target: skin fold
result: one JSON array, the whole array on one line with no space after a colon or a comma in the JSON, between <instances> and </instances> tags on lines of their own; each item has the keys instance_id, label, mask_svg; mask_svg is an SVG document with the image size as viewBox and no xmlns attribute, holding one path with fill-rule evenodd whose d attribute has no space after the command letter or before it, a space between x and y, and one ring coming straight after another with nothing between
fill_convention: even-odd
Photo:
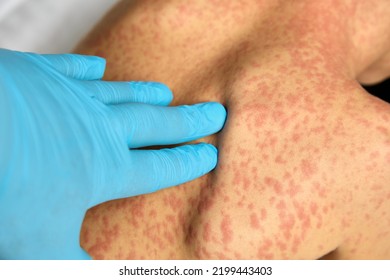
<instances>
[{"instance_id":1,"label":"skin fold","mask_svg":"<svg viewBox=\"0 0 390 280\"><path fill-rule=\"evenodd\" d=\"M219 164L213 172L189 183L147 195L107 202L89 210L85 218L80 243L95 259L315 259L319 258L356 259L390 259L390 105L368 94L358 82L376 83L389 75L390 27L390 5L384 1L260 1L251 0L229 1L209 0L171 1L124 1L111 11L77 48L77 53L98 55L107 58L106 80L151 80L166 83L174 91L173 105L217 101L225 105L229 115L222 133L199 140L217 145L219 152Z\"/></svg>"}]
</instances>

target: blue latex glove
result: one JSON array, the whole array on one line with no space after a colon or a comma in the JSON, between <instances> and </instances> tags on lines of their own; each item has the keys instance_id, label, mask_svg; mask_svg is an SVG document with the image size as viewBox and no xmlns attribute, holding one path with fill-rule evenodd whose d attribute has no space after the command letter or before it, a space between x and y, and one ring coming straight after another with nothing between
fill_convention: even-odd
<instances>
[{"instance_id":1,"label":"blue latex glove","mask_svg":"<svg viewBox=\"0 0 390 280\"><path fill-rule=\"evenodd\" d=\"M210 144L186 145L171 149L151 150L133 149L140 147L181 143L220 131L227 115L222 105L215 103L206 103L189 106L168 107L173 95L166 86L156 83L139 83L101 81L105 67L105 60L97 57L74 55L43 55L16 52L0 49L0 259L89 259L88 255L80 248L79 241L80 228L87 209L105 201L148 193L194 179L212 170L217 163L217 150Z\"/></svg>"}]
</instances>

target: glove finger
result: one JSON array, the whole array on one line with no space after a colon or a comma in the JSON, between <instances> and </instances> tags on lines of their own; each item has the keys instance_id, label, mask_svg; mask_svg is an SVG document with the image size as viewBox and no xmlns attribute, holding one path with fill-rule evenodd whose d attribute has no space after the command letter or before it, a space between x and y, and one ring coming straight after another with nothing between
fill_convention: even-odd
<instances>
[{"instance_id":1,"label":"glove finger","mask_svg":"<svg viewBox=\"0 0 390 280\"><path fill-rule=\"evenodd\" d=\"M119 120L119 129L124 130L125 137L129 148L134 148L158 145L166 145L182 143L200 138L217 132L223 127L226 117L226 110L221 104L214 102L209 102L188 106L167 107L142 104L131 104L112 106L114 113L114 118Z\"/></svg>"},{"instance_id":2,"label":"glove finger","mask_svg":"<svg viewBox=\"0 0 390 280\"><path fill-rule=\"evenodd\" d=\"M96 56L92 56L73 54L43 54L45 55L31 54L45 58L48 63L58 71L67 76L75 79L84 80L97 80L102 78L104 74L106 64L105 59Z\"/></svg>"},{"instance_id":3,"label":"glove finger","mask_svg":"<svg viewBox=\"0 0 390 280\"><path fill-rule=\"evenodd\" d=\"M119 82L97 81L86 81L82 83L87 93L93 97L108 105L113 105L123 103L144 103L164 106L169 105L173 98L171 90L163 84L154 82Z\"/></svg>"},{"instance_id":4,"label":"glove finger","mask_svg":"<svg viewBox=\"0 0 390 280\"><path fill-rule=\"evenodd\" d=\"M186 145L170 149L152 150L133 150L129 152L129 170L125 177L125 181L119 184L117 188L110 186L97 194L95 204L111 200L145 194L157 191L164 188L181 184L199 177L214 169L217 163L217 149L211 144L202 143L194 145Z\"/></svg>"}]
</instances>

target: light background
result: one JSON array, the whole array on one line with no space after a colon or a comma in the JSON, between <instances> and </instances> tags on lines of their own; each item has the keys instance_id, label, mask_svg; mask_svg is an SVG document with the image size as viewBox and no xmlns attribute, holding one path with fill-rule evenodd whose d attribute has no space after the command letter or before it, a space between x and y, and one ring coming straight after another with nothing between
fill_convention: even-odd
<instances>
[{"instance_id":1,"label":"light background","mask_svg":"<svg viewBox=\"0 0 390 280\"><path fill-rule=\"evenodd\" d=\"M120 0L0 0L0 48L42 53L59 53L70 52L77 43L83 38L111 7Z\"/></svg>"}]
</instances>

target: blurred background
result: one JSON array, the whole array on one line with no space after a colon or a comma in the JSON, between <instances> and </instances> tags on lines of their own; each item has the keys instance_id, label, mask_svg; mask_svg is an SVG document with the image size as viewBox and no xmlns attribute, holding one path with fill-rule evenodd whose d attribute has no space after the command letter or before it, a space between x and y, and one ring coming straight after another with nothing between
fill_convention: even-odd
<instances>
[{"instance_id":1,"label":"blurred background","mask_svg":"<svg viewBox=\"0 0 390 280\"><path fill-rule=\"evenodd\" d=\"M102 17L102 16L120 0L0 0L0 48L4 48L16 50L43 53L63 53L70 52L76 45ZM372 94L390 103L390 79L376 86L364 87Z\"/></svg>"},{"instance_id":2,"label":"blurred background","mask_svg":"<svg viewBox=\"0 0 390 280\"><path fill-rule=\"evenodd\" d=\"M111 7L115 5L120 0L0 0L0 48L4 48L16 50L43 53L59 53L70 52L79 41L83 38Z\"/></svg>"}]
</instances>

